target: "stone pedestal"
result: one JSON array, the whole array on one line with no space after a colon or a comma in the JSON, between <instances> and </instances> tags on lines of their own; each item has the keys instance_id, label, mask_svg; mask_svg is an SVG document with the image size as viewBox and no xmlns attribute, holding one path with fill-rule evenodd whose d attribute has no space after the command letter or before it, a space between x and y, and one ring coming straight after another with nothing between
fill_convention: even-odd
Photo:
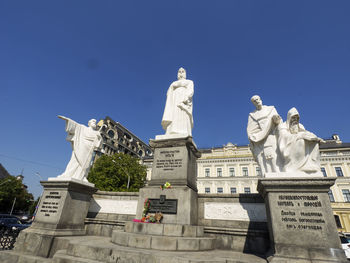
<instances>
[{"instance_id":1,"label":"stone pedestal","mask_svg":"<svg viewBox=\"0 0 350 263\"><path fill-rule=\"evenodd\" d=\"M260 179L258 182L258 191L264 198L266 208L269 231L271 243L271 256L268 258L269 262L277 263L281 262L286 263L291 262L295 263L320 262L347 262L346 258L341 246L337 230L328 195L329 188L334 184L335 179L321 178L297 178L292 179L278 178L272 179Z\"/></svg>"},{"instance_id":2,"label":"stone pedestal","mask_svg":"<svg viewBox=\"0 0 350 263\"><path fill-rule=\"evenodd\" d=\"M87 215L92 195L98 190L90 184L75 180L66 181L60 180L41 181L44 188L39 207L34 221L32 226L22 231L15 245L15 251L22 252L37 256L48 257L51 253L54 237L59 236L85 235L85 230L84 221Z\"/></svg>"},{"instance_id":3,"label":"stone pedestal","mask_svg":"<svg viewBox=\"0 0 350 263\"><path fill-rule=\"evenodd\" d=\"M154 158L151 179L146 187L140 189L140 192L136 217L140 219L142 217L143 207L145 199L153 199L152 204L158 203L156 209L163 213L163 223L196 225L198 220L197 211L197 187L196 183L197 169L196 161L200 154L193 141L191 136L183 138L178 138L155 140L150 140L150 144L154 149ZM171 184L171 189L166 189L162 190L160 186L167 182Z\"/></svg>"}]
</instances>

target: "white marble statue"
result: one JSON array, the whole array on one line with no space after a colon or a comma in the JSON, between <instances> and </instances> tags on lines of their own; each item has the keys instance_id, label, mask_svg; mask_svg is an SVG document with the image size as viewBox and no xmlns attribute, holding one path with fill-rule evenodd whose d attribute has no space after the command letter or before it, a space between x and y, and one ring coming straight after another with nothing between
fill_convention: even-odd
<instances>
[{"instance_id":1,"label":"white marble statue","mask_svg":"<svg viewBox=\"0 0 350 263\"><path fill-rule=\"evenodd\" d=\"M167 98L163 116L161 124L163 128L166 132L163 138L170 137L173 135L177 136L177 135L185 137L188 136L192 136L193 121L192 110L192 99L194 92L194 85L192 80L186 79L186 72L184 68L180 68L178 71L178 80L173 82L170 86L167 92Z\"/></svg>"},{"instance_id":2,"label":"white marble statue","mask_svg":"<svg viewBox=\"0 0 350 263\"><path fill-rule=\"evenodd\" d=\"M101 146L102 138L100 132L96 130L97 127L95 119L91 119L88 123L88 128L84 125L78 123L66 117L58 115L58 117L66 121L66 125L65 129L68 134L67 137L67 141L71 142L72 148L72 155L64 173L60 175L56 178L61 180L66 179L72 179L81 180L87 182L87 176L94 151Z\"/></svg>"},{"instance_id":3,"label":"white marble statue","mask_svg":"<svg viewBox=\"0 0 350 263\"><path fill-rule=\"evenodd\" d=\"M274 106L266 106L262 104L262 101L258 95L254 95L251 99L252 102L256 108L255 111L250 113L248 119L247 132L251 150L256 161L259 165L261 169L263 176L267 173L275 173L280 171L279 166L277 163L277 139L275 133L276 127L282 121Z\"/></svg>"},{"instance_id":4,"label":"white marble statue","mask_svg":"<svg viewBox=\"0 0 350 263\"><path fill-rule=\"evenodd\" d=\"M319 143L324 141L323 140L305 129L303 125L299 121L299 114L296 108L293 108L288 111L286 122L278 126L278 144L279 150L283 158L283 165L282 172L291 172L292 177L293 175L300 176L300 173L306 176L311 175L322 176L320 166Z\"/></svg>"}]
</instances>

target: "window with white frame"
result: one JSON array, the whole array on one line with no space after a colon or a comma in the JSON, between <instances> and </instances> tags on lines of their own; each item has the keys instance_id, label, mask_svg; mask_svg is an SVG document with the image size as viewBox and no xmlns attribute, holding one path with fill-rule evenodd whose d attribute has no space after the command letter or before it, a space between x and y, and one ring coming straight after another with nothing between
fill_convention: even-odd
<instances>
[{"instance_id":1,"label":"window with white frame","mask_svg":"<svg viewBox=\"0 0 350 263\"><path fill-rule=\"evenodd\" d=\"M231 187L230 190L231 194L236 194L237 192L236 187Z\"/></svg>"},{"instance_id":2,"label":"window with white frame","mask_svg":"<svg viewBox=\"0 0 350 263\"><path fill-rule=\"evenodd\" d=\"M222 187L218 187L217 189L217 193L223 193L223 188Z\"/></svg>"},{"instance_id":3,"label":"window with white frame","mask_svg":"<svg viewBox=\"0 0 350 263\"><path fill-rule=\"evenodd\" d=\"M335 202L334 196L333 195L332 190L329 190L328 193L330 201L331 202Z\"/></svg>"},{"instance_id":4,"label":"window with white frame","mask_svg":"<svg viewBox=\"0 0 350 263\"><path fill-rule=\"evenodd\" d=\"M217 168L217 177L222 177L222 168Z\"/></svg>"},{"instance_id":5,"label":"window with white frame","mask_svg":"<svg viewBox=\"0 0 350 263\"><path fill-rule=\"evenodd\" d=\"M229 168L229 175L230 177L234 177L235 175L235 169L233 168Z\"/></svg>"},{"instance_id":6,"label":"window with white frame","mask_svg":"<svg viewBox=\"0 0 350 263\"><path fill-rule=\"evenodd\" d=\"M344 189L342 190L344 201L345 202L350 202L350 190L348 189Z\"/></svg>"},{"instance_id":7,"label":"window with white frame","mask_svg":"<svg viewBox=\"0 0 350 263\"><path fill-rule=\"evenodd\" d=\"M205 192L206 194L210 193L210 187L205 187Z\"/></svg>"},{"instance_id":8,"label":"window with white frame","mask_svg":"<svg viewBox=\"0 0 350 263\"><path fill-rule=\"evenodd\" d=\"M343 177L344 176L342 171L341 167L335 167L335 169L337 177Z\"/></svg>"},{"instance_id":9,"label":"window with white frame","mask_svg":"<svg viewBox=\"0 0 350 263\"><path fill-rule=\"evenodd\" d=\"M326 171L324 167L321 167L321 171L323 175L323 177L327 177L327 175Z\"/></svg>"},{"instance_id":10,"label":"window with white frame","mask_svg":"<svg viewBox=\"0 0 350 263\"><path fill-rule=\"evenodd\" d=\"M251 192L250 191L250 187L245 187L244 190L245 195L246 194L250 194Z\"/></svg>"},{"instance_id":11,"label":"window with white frame","mask_svg":"<svg viewBox=\"0 0 350 263\"><path fill-rule=\"evenodd\" d=\"M248 168L246 167L242 167L242 172L243 176L248 176Z\"/></svg>"},{"instance_id":12,"label":"window with white frame","mask_svg":"<svg viewBox=\"0 0 350 263\"><path fill-rule=\"evenodd\" d=\"M210 177L210 168L205 168L205 177Z\"/></svg>"},{"instance_id":13,"label":"window with white frame","mask_svg":"<svg viewBox=\"0 0 350 263\"><path fill-rule=\"evenodd\" d=\"M257 166L256 169L256 176L260 176L261 178L262 175L261 170L259 166Z\"/></svg>"}]
</instances>

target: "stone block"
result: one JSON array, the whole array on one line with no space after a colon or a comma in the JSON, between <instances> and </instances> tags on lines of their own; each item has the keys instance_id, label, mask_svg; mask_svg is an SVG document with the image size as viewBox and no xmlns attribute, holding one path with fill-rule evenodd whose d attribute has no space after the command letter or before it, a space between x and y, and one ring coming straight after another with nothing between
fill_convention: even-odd
<instances>
[{"instance_id":1,"label":"stone block","mask_svg":"<svg viewBox=\"0 0 350 263\"><path fill-rule=\"evenodd\" d=\"M131 232L133 232L134 222L126 222L125 225L125 232L133 233Z\"/></svg>"},{"instance_id":2,"label":"stone block","mask_svg":"<svg viewBox=\"0 0 350 263\"><path fill-rule=\"evenodd\" d=\"M210 250L214 249L215 245L215 239L213 238L206 238L202 237L204 238L200 238L199 249L202 250Z\"/></svg>"},{"instance_id":3,"label":"stone block","mask_svg":"<svg viewBox=\"0 0 350 263\"><path fill-rule=\"evenodd\" d=\"M125 232L121 232L113 231L112 235L111 242L117 244L117 245L128 246L129 240L129 233Z\"/></svg>"},{"instance_id":4,"label":"stone block","mask_svg":"<svg viewBox=\"0 0 350 263\"><path fill-rule=\"evenodd\" d=\"M164 224L144 224L146 225L145 230L146 230L146 234L153 235L163 235L163 232Z\"/></svg>"},{"instance_id":5,"label":"stone block","mask_svg":"<svg viewBox=\"0 0 350 263\"><path fill-rule=\"evenodd\" d=\"M177 249L177 239L173 237L159 236L152 236L152 241L151 248L153 249L164 250L168 250L173 251Z\"/></svg>"},{"instance_id":6,"label":"stone block","mask_svg":"<svg viewBox=\"0 0 350 263\"><path fill-rule=\"evenodd\" d=\"M151 237L153 236L149 236L140 234L133 234L127 233L125 234L129 235L128 242L128 246L131 247L140 248L144 248L146 249L151 247Z\"/></svg>"},{"instance_id":7,"label":"stone block","mask_svg":"<svg viewBox=\"0 0 350 263\"><path fill-rule=\"evenodd\" d=\"M164 236L177 236L179 237L183 235L183 225L171 224L164 224Z\"/></svg>"},{"instance_id":8,"label":"stone block","mask_svg":"<svg viewBox=\"0 0 350 263\"><path fill-rule=\"evenodd\" d=\"M197 235L197 227L195 226L188 225L184 225L183 228L183 236L186 237L196 237Z\"/></svg>"},{"instance_id":9,"label":"stone block","mask_svg":"<svg viewBox=\"0 0 350 263\"><path fill-rule=\"evenodd\" d=\"M177 250L184 251L198 251L200 247L199 242L200 244L200 239L196 238L180 238L182 239L178 239L177 246Z\"/></svg>"}]
</instances>

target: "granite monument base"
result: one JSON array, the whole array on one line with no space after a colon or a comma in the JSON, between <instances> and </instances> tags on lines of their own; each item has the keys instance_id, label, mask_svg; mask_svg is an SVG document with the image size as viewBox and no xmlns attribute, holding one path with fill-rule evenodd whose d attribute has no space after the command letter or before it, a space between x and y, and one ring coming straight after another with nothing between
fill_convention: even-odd
<instances>
[{"instance_id":1,"label":"granite monument base","mask_svg":"<svg viewBox=\"0 0 350 263\"><path fill-rule=\"evenodd\" d=\"M170 189L165 189L163 190L156 186L148 186L140 189L139 194L139 198L136 219L142 219L143 205L145 200L149 199L151 202L149 214L154 214L157 212L162 212L163 216L162 223L173 224L193 225L197 225L198 218L197 213L197 192L190 188L186 186L174 186Z\"/></svg>"},{"instance_id":2,"label":"granite monument base","mask_svg":"<svg viewBox=\"0 0 350 263\"><path fill-rule=\"evenodd\" d=\"M258 182L258 191L263 196L266 207L268 225L271 244L271 249L268 261L274 263L287 263L336 262L348 262L342 249L330 203L328 193L329 189L334 183L336 179L320 178L275 178L273 179L260 179Z\"/></svg>"},{"instance_id":3,"label":"granite monument base","mask_svg":"<svg viewBox=\"0 0 350 263\"><path fill-rule=\"evenodd\" d=\"M97 189L90 184L74 180L64 181L62 180L41 181L44 188L44 191L42 195L35 219L32 226L22 231L19 236L16 242L14 251L42 257L48 257L53 254L52 248L60 249L60 246L54 242L54 238L60 236L66 236L85 235L85 230L84 221L87 215L92 195Z\"/></svg>"},{"instance_id":4,"label":"granite monument base","mask_svg":"<svg viewBox=\"0 0 350 263\"><path fill-rule=\"evenodd\" d=\"M160 211L163 215L162 223L192 225L196 225L198 220L197 211L197 187L196 183L197 169L196 161L200 154L191 136L180 137L176 136L174 137L164 136L168 138L160 139L150 140L150 144L154 149L154 159L152 169L152 175L147 187L140 189L136 217L137 219L141 219L143 213L144 203L146 199L150 199L150 208L149 213L153 214ZM163 189L161 187L167 182L171 184L171 188Z\"/></svg>"}]
</instances>

